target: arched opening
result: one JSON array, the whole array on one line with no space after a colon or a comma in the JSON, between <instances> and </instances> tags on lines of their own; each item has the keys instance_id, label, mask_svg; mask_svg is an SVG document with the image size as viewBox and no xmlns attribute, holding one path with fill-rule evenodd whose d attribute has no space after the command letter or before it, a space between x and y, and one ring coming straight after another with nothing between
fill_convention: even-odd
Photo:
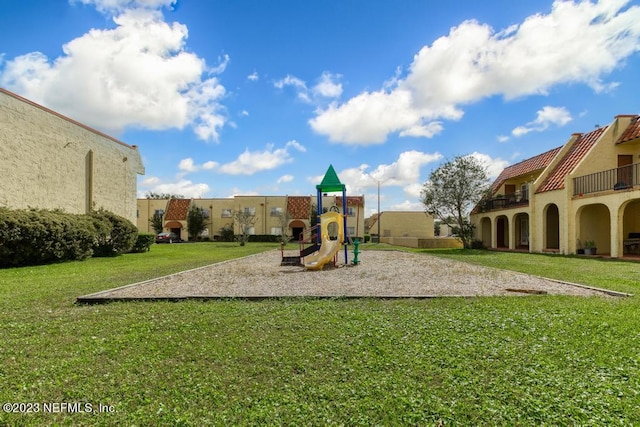
<instances>
[{"instance_id":1,"label":"arched opening","mask_svg":"<svg viewBox=\"0 0 640 427\"><path fill-rule=\"evenodd\" d=\"M611 243L610 239L611 221L609 209L605 204L593 204L582 207L576 214L580 216L579 223L578 238L585 249L590 246L596 249L591 254L608 254L611 250Z\"/></svg>"},{"instance_id":2,"label":"arched opening","mask_svg":"<svg viewBox=\"0 0 640 427\"><path fill-rule=\"evenodd\" d=\"M491 238L491 221L489 217L485 217L481 219L480 226L480 237L482 242L485 247L490 248L492 243Z\"/></svg>"},{"instance_id":3,"label":"arched opening","mask_svg":"<svg viewBox=\"0 0 640 427\"><path fill-rule=\"evenodd\" d=\"M305 223L299 220L295 220L291 222L289 226L291 230L292 239L295 241L299 241L301 234L302 234L305 227Z\"/></svg>"},{"instance_id":4,"label":"arched opening","mask_svg":"<svg viewBox=\"0 0 640 427\"><path fill-rule=\"evenodd\" d=\"M629 202L623 209L622 230L623 248L623 256L625 255L640 256L640 198Z\"/></svg>"},{"instance_id":5,"label":"arched opening","mask_svg":"<svg viewBox=\"0 0 640 427\"><path fill-rule=\"evenodd\" d=\"M560 224L559 211L558 206L552 203L546 207L544 217L544 247L549 250L559 250L560 246Z\"/></svg>"},{"instance_id":6,"label":"arched opening","mask_svg":"<svg viewBox=\"0 0 640 427\"><path fill-rule=\"evenodd\" d=\"M521 213L515 216L515 228L516 248L523 250L529 249L529 237L530 233L529 224L529 215L525 213Z\"/></svg>"},{"instance_id":7,"label":"arched opening","mask_svg":"<svg viewBox=\"0 0 640 427\"><path fill-rule=\"evenodd\" d=\"M509 239L508 220L506 216L500 216L496 218L496 248L509 248Z\"/></svg>"},{"instance_id":8,"label":"arched opening","mask_svg":"<svg viewBox=\"0 0 640 427\"><path fill-rule=\"evenodd\" d=\"M181 230L182 232L182 225L180 222L176 221L172 221L165 224L164 227L165 229L169 229L170 232L172 232L178 236L178 238L182 239Z\"/></svg>"}]
</instances>

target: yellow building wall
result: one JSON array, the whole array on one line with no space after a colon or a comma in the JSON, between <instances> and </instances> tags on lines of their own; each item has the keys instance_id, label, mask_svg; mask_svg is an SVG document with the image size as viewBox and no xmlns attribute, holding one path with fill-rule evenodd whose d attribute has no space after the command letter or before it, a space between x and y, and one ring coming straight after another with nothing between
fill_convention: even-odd
<instances>
[{"instance_id":1,"label":"yellow building wall","mask_svg":"<svg viewBox=\"0 0 640 427\"><path fill-rule=\"evenodd\" d=\"M255 209L255 222L254 226L256 235L262 235L271 234L272 228L282 227L280 218L277 213L286 213L286 196L235 196L235 209L242 211L246 208Z\"/></svg>"},{"instance_id":2,"label":"yellow building wall","mask_svg":"<svg viewBox=\"0 0 640 427\"><path fill-rule=\"evenodd\" d=\"M377 234L379 220L380 232L382 238L391 237L434 238L434 220L432 216L420 211L416 212L408 211L383 211L377 221L371 225L370 233Z\"/></svg>"},{"instance_id":3,"label":"yellow building wall","mask_svg":"<svg viewBox=\"0 0 640 427\"><path fill-rule=\"evenodd\" d=\"M166 210L168 199L137 199L137 215L136 224L139 231L145 233L155 233L149 221L157 210L167 211Z\"/></svg>"},{"instance_id":4,"label":"yellow building wall","mask_svg":"<svg viewBox=\"0 0 640 427\"><path fill-rule=\"evenodd\" d=\"M233 198L212 198L208 199L193 199L192 201L193 205L200 207L206 210L210 214L206 222L207 228L204 234L203 232L203 237L208 237L213 240L221 235L221 229L228 226L233 227L234 222L233 213L235 206ZM228 216L231 211L230 216Z\"/></svg>"},{"instance_id":5,"label":"yellow building wall","mask_svg":"<svg viewBox=\"0 0 640 427\"><path fill-rule=\"evenodd\" d=\"M95 209L103 208L128 219L136 224L136 201L137 175L145 172L139 152L135 147L129 146L35 104L0 91L0 174L2 181L0 188L0 205L18 209L31 207L49 209L60 209L70 213L83 214Z\"/></svg>"}]
</instances>

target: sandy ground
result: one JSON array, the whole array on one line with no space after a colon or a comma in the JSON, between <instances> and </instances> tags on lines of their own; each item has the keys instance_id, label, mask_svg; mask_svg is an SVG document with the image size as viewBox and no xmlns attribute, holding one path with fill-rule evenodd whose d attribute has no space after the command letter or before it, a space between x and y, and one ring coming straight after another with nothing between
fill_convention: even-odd
<instances>
[{"instance_id":1,"label":"sandy ground","mask_svg":"<svg viewBox=\"0 0 640 427\"><path fill-rule=\"evenodd\" d=\"M302 267L280 266L281 251L270 251L240 259L228 261L82 297L78 301L97 299L220 297L254 298L304 296L317 297L410 297L467 296L558 294L581 296L610 296L607 292L574 284L545 279L539 277L438 258L433 256L396 251L379 251L369 250L360 254L361 263L356 266L342 264L322 271L307 271ZM345 260L340 252L339 263Z\"/></svg>"}]
</instances>

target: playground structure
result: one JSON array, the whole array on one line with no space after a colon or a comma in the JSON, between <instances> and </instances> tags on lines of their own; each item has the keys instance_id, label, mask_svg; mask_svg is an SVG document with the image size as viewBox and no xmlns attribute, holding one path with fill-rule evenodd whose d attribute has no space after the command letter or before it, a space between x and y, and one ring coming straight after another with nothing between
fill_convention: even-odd
<instances>
[{"instance_id":1,"label":"playground structure","mask_svg":"<svg viewBox=\"0 0 640 427\"><path fill-rule=\"evenodd\" d=\"M320 238L320 243L319 247L312 247L315 251L311 254L303 257L303 264L307 269L316 270L321 270L328 262L334 262L344 240L344 232L343 221L344 215L336 212L328 212L320 215L320 230L318 234ZM330 227L335 224L335 227Z\"/></svg>"},{"instance_id":2,"label":"playground structure","mask_svg":"<svg viewBox=\"0 0 640 427\"><path fill-rule=\"evenodd\" d=\"M317 212L319 224L304 230L299 237L300 247L299 256L291 257L284 257L284 245L282 249L282 265L301 265L310 270L320 270L329 263L336 263L342 245L344 249L344 264L348 265L348 252L347 219L345 214L347 207L346 186L339 179L332 165L330 165L321 183L316 186L317 192ZM338 212L338 206L333 206L325 212L322 205L323 193L342 192L342 213Z\"/></svg>"}]
</instances>

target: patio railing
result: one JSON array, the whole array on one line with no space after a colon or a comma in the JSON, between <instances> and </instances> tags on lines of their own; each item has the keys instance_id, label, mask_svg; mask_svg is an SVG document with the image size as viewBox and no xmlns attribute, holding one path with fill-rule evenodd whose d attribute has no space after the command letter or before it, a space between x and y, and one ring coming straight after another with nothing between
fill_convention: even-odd
<instances>
[{"instance_id":1,"label":"patio railing","mask_svg":"<svg viewBox=\"0 0 640 427\"><path fill-rule=\"evenodd\" d=\"M592 193L609 190L620 190L630 188L636 185L640 185L640 163L630 164L625 166L598 172L587 175L577 177L573 179L573 194L574 196Z\"/></svg>"},{"instance_id":2,"label":"patio railing","mask_svg":"<svg viewBox=\"0 0 640 427\"><path fill-rule=\"evenodd\" d=\"M527 206L529 203L529 191L516 191L516 192L498 196L480 201L478 205L480 212L485 212L495 210L520 206Z\"/></svg>"}]
</instances>

